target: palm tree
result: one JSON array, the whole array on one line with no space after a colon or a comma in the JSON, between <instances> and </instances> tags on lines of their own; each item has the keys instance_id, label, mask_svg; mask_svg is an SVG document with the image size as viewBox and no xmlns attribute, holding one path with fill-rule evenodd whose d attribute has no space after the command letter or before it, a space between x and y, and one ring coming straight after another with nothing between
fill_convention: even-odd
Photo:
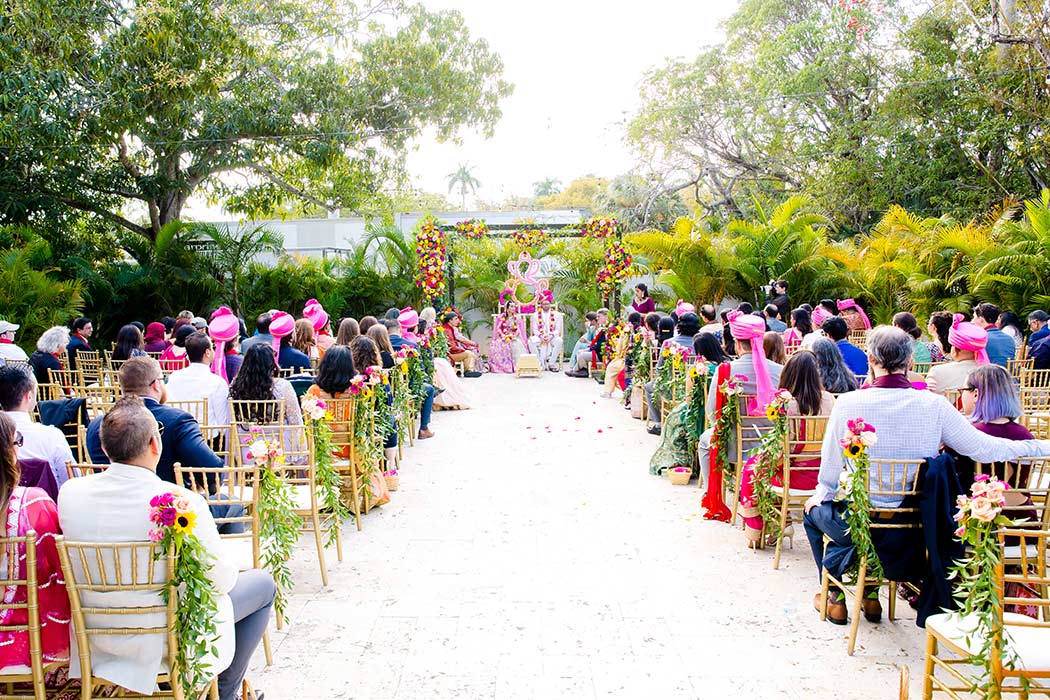
<instances>
[{"instance_id":1,"label":"palm tree","mask_svg":"<svg viewBox=\"0 0 1050 700\"><path fill-rule=\"evenodd\" d=\"M468 189L473 194L481 184L474 176L468 164L461 163L456 171L448 175L449 193L458 186L462 204L462 209L466 210L466 198Z\"/></svg>"},{"instance_id":2,"label":"palm tree","mask_svg":"<svg viewBox=\"0 0 1050 700\"><path fill-rule=\"evenodd\" d=\"M209 261L216 278L223 286L228 286L231 306L236 315L241 315L241 284L243 276L251 263L264 253L279 255L283 248L284 242L283 236L263 226L256 226L233 233L227 225L219 226L211 224L194 224L191 229L199 239L204 239L210 244L203 253Z\"/></svg>"},{"instance_id":3,"label":"palm tree","mask_svg":"<svg viewBox=\"0 0 1050 700\"><path fill-rule=\"evenodd\" d=\"M554 178L548 177L533 184L534 188L534 196L538 198L551 196L559 192L561 188L561 182Z\"/></svg>"},{"instance_id":4,"label":"palm tree","mask_svg":"<svg viewBox=\"0 0 1050 700\"><path fill-rule=\"evenodd\" d=\"M371 222L366 225L366 233L361 242L361 246L369 263L377 270L387 275L411 279L415 271L416 259L414 237L403 232L391 223Z\"/></svg>"}]
</instances>

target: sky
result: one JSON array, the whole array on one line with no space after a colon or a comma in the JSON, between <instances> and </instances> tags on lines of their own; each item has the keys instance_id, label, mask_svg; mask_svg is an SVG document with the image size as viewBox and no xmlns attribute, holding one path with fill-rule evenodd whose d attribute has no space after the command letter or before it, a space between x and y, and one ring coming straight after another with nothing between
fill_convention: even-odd
<instances>
[{"instance_id":1,"label":"sky","mask_svg":"<svg viewBox=\"0 0 1050 700\"><path fill-rule=\"evenodd\" d=\"M502 102L503 116L490 140L473 133L465 135L461 144L438 144L433 138L420 139L407 164L415 185L429 192L448 193L448 175L466 162L480 183L477 198L498 203L512 196L533 196L533 184L550 176L565 184L588 173L609 178L630 171L637 159L624 142L625 123L640 105L638 90L646 70L674 57L694 58L704 47L721 41L720 23L738 6L736 0L648 0L644 2L597 2L593 0L532 0L524 4L485 0L421 0L428 9L457 9L464 17L473 37L484 37L505 63L504 78L515 85L514 94ZM448 197L455 204L459 195Z\"/></svg>"}]
</instances>

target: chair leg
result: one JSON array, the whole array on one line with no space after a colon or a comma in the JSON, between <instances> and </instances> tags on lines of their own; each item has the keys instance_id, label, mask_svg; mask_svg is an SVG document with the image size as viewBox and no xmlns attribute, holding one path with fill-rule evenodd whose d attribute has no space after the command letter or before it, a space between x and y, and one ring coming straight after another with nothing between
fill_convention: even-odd
<instances>
[{"instance_id":1,"label":"chair leg","mask_svg":"<svg viewBox=\"0 0 1050 700\"><path fill-rule=\"evenodd\" d=\"M821 609L820 613L822 622L827 620L828 604L830 584L830 578L826 569L822 569Z\"/></svg>"},{"instance_id":2,"label":"chair leg","mask_svg":"<svg viewBox=\"0 0 1050 700\"><path fill-rule=\"evenodd\" d=\"M857 578L852 615L850 622L850 631L848 645L848 655L853 655L859 626L859 619L862 614L866 577L866 558L862 556L858 569Z\"/></svg>"},{"instance_id":3,"label":"chair leg","mask_svg":"<svg viewBox=\"0 0 1050 700\"><path fill-rule=\"evenodd\" d=\"M735 473L733 478L735 487L734 496L734 500L731 512L730 526L736 524L742 478L742 466L734 464L734 469Z\"/></svg>"},{"instance_id":4,"label":"chair leg","mask_svg":"<svg viewBox=\"0 0 1050 700\"><path fill-rule=\"evenodd\" d=\"M897 594L897 584L892 581L887 581L887 598L888 596L887 606L888 620L892 622L895 617L895 613Z\"/></svg>"},{"instance_id":5,"label":"chair leg","mask_svg":"<svg viewBox=\"0 0 1050 700\"><path fill-rule=\"evenodd\" d=\"M336 543L337 559L340 564L343 560L342 537L342 527L343 523L340 521L336 521ZM332 517L335 518L334 514Z\"/></svg>"},{"instance_id":6,"label":"chair leg","mask_svg":"<svg viewBox=\"0 0 1050 700\"><path fill-rule=\"evenodd\" d=\"M311 518L318 556L318 561L320 569L322 582L323 586L328 587L328 580L325 561L323 536L320 517L315 506Z\"/></svg>"},{"instance_id":7,"label":"chair leg","mask_svg":"<svg viewBox=\"0 0 1050 700\"><path fill-rule=\"evenodd\" d=\"M213 678L209 684L207 693L209 700L219 700L219 695L218 690L217 679Z\"/></svg>"},{"instance_id":8,"label":"chair leg","mask_svg":"<svg viewBox=\"0 0 1050 700\"><path fill-rule=\"evenodd\" d=\"M352 498L351 509L355 518L357 530L362 532L362 522L360 508L360 494L359 490L360 474L357 466L353 466L351 469L350 481L351 479L351 500Z\"/></svg>"},{"instance_id":9,"label":"chair leg","mask_svg":"<svg viewBox=\"0 0 1050 700\"><path fill-rule=\"evenodd\" d=\"M273 664L273 659L272 646L268 629L264 631L263 638L264 653L266 661L266 665L269 666Z\"/></svg>"},{"instance_id":10,"label":"chair leg","mask_svg":"<svg viewBox=\"0 0 1050 700\"><path fill-rule=\"evenodd\" d=\"M927 631L926 636L926 651L924 671L923 700L932 700L933 690L933 675L935 671L934 659L937 653L937 640L932 632Z\"/></svg>"},{"instance_id":11,"label":"chair leg","mask_svg":"<svg viewBox=\"0 0 1050 700\"><path fill-rule=\"evenodd\" d=\"M785 498L782 502L780 516L780 536L778 536L774 557L773 566L775 570L779 568L780 559L783 547L784 531L786 527L788 506L788 502Z\"/></svg>"}]
</instances>

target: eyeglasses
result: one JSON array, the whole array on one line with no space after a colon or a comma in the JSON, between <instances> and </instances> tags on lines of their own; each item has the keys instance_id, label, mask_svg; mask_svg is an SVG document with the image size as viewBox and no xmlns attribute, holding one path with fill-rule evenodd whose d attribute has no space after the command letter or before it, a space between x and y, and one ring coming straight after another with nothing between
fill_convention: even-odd
<instances>
[{"instance_id":1,"label":"eyeglasses","mask_svg":"<svg viewBox=\"0 0 1050 700\"><path fill-rule=\"evenodd\" d=\"M16 431L13 440L13 444L18 447L22 447L24 444L24 436L18 431Z\"/></svg>"},{"instance_id":2,"label":"eyeglasses","mask_svg":"<svg viewBox=\"0 0 1050 700\"><path fill-rule=\"evenodd\" d=\"M971 385L966 385L963 389L963 391L978 391L978 388Z\"/></svg>"},{"instance_id":3,"label":"eyeglasses","mask_svg":"<svg viewBox=\"0 0 1050 700\"><path fill-rule=\"evenodd\" d=\"M158 421L157 424L157 429L158 435L163 435L164 431L164 424L163 424Z\"/></svg>"}]
</instances>

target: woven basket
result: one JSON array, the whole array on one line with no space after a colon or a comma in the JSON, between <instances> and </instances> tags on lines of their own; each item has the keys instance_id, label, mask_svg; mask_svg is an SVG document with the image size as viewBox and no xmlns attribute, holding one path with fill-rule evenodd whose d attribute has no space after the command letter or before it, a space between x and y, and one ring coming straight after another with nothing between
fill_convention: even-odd
<instances>
[{"instance_id":1,"label":"woven basket","mask_svg":"<svg viewBox=\"0 0 1050 700\"><path fill-rule=\"evenodd\" d=\"M384 477L388 491L395 491L398 489L399 481L399 475L391 475L385 472Z\"/></svg>"},{"instance_id":2,"label":"woven basket","mask_svg":"<svg viewBox=\"0 0 1050 700\"><path fill-rule=\"evenodd\" d=\"M644 391L642 387L637 385L632 385L631 392L631 407L630 412L632 418L644 420L646 417L644 408Z\"/></svg>"},{"instance_id":3,"label":"woven basket","mask_svg":"<svg viewBox=\"0 0 1050 700\"><path fill-rule=\"evenodd\" d=\"M691 478L691 469L679 467L676 467L668 470L668 473L671 483L675 485L687 485Z\"/></svg>"}]
</instances>

